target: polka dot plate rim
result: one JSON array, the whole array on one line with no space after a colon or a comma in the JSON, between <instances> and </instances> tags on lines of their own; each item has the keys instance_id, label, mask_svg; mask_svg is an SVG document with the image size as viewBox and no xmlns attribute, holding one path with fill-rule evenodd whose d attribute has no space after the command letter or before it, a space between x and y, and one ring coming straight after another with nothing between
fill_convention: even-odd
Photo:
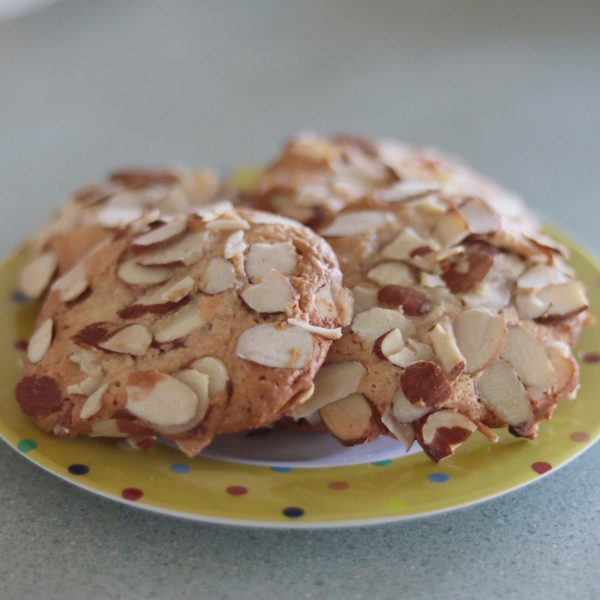
<instances>
[{"instance_id":1,"label":"polka dot plate rim","mask_svg":"<svg viewBox=\"0 0 600 600\"><path fill-rule=\"evenodd\" d=\"M543 423L536 441L519 440L502 431L500 442L491 445L477 432L452 457L436 466L422 453L337 466L302 468L281 465L249 464L204 457L189 459L170 447L158 445L148 451L124 450L122 442L81 436L72 440L51 438L36 429L19 411L13 391L19 377L18 361L24 359L23 343L32 333L39 304L26 302L14 292L18 273L28 254L23 249L0 266L0 306L8 317L0 321L0 344L5 360L0 361L0 437L25 458L57 477L97 495L134 507L157 513L212 523L268 528L324 528L358 526L393 522L434 515L473 505L519 489L552 473L581 454L600 438L600 404L593 403L593 390L600 386L600 324L585 328L576 350L580 359L582 385L578 400L561 402L551 421ZM558 235L571 249L571 263L587 286L592 312L600 316L600 269L593 259L563 236Z\"/></svg>"}]
</instances>

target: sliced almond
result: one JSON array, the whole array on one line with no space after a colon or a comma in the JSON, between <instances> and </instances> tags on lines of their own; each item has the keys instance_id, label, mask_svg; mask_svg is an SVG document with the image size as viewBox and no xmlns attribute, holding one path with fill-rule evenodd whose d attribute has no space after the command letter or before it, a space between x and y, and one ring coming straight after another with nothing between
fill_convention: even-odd
<instances>
[{"instance_id":1,"label":"sliced almond","mask_svg":"<svg viewBox=\"0 0 600 600\"><path fill-rule=\"evenodd\" d=\"M51 289L59 292L59 296L63 302L70 302L77 299L89 286L86 268L84 262L80 262L67 273L53 283Z\"/></svg>"},{"instance_id":2,"label":"sliced almond","mask_svg":"<svg viewBox=\"0 0 600 600\"><path fill-rule=\"evenodd\" d=\"M137 238L132 241L131 246L132 250L138 250L159 244L163 244L172 240L173 240L185 231L187 227L186 221L180 220L176 220L154 229L148 233Z\"/></svg>"},{"instance_id":3,"label":"sliced almond","mask_svg":"<svg viewBox=\"0 0 600 600\"><path fill-rule=\"evenodd\" d=\"M548 356L552 356L557 355L567 358L571 358L571 350L569 345L563 342L558 341L554 341L543 344L544 350Z\"/></svg>"},{"instance_id":4,"label":"sliced almond","mask_svg":"<svg viewBox=\"0 0 600 600\"><path fill-rule=\"evenodd\" d=\"M568 258L569 254L569 250L564 245L549 237L538 232L526 237L526 238L538 247L545 255L549 260L554 261L555 258L560 257Z\"/></svg>"},{"instance_id":5,"label":"sliced almond","mask_svg":"<svg viewBox=\"0 0 600 600\"><path fill-rule=\"evenodd\" d=\"M412 228L406 227L394 240L383 248L380 254L380 257L395 260L410 260L412 252L427 245L424 239L419 236Z\"/></svg>"},{"instance_id":6,"label":"sliced almond","mask_svg":"<svg viewBox=\"0 0 600 600\"><path fill-rule=\"evenodd\" d=\"M74 194L73 198L76 202L86 206L105 200L121 189L121 185L115 182L108 181L98 184L84 187L80 189Z\"/></svg>"},{"instance_id":7,"label":"sliced almond","mask_svg":"<svg viewBox=\"0 0 600 600\"><path fill-rule=\"evenodd\" d=\"M342 286L342 285L334 282L331 286L331 292L336 309L338 317L342 326L346 326L351 323L354 309L354 301L353 296L349 289Z\"/></svg>"},{"instance_id":8,"label":"sliced almond","mask_svg":"<svg viewBox=\"0 0 600 600\"><path fill-rule=\"evenodd\" d=\"M378 299L381 305L392 307L402 307L403 313L409 316L423 316L431 310L432 306L431 300L423 293L418 290L404 286L398 285L386 285L378 291Z\"/></svg>"},{"instance_id":9,"label":"sliced almond","mask_svg":"<svg viewBox=\"0 0 600 600\"><path fill-rule=\"evenodd\" d=\"M254 327L243 332L238 339L236 347L236 353L238 357L262 365L275 368L304 369L308 368L312 359L313 351L313 338L305 329L293 326L283 328L280 324L266 323Z\"/></svg>"},{"instance_id":10,"label":"sliced almond","mask_svg":"<svg viewBox=\"0 0 600 600\"><path fill-rule=\"evenodd\" d=\"M29 298L34 299L38 298L42 294L49 284L56 270L58 262L55 252L50 251L42 254L31 261L21 272L19 278L19 289Z\"/></svg>"},{"instance_id":11,"label":"sliced almond","mask_svg":"<svg viewBox=\"0 0 600 600\"><path fill-rule=\"evenodd\" d=\"M88 434L92 437L107 437L124 438L128 436L129 434L120 430L116 419L110 419L96 423L93 423L91 427L91 432Z\"/></svg>"},{"instance_id":12,"label":"sliced almond","mask_svg":"<svg viewBox=\"0 0 600 600\"><path fill-rule=\"evenodd\" d=\"M387 358L391 363L397 366L402 368L406 368L410 365L414 363L418 362L417 355L414 349L413 349L408 346L404 346L401 350L396 353L389 355Z\"/></svg>"},{"instance_id":13,"label":"sliced almond","mask_svg":"<svg viewBox=\"0 0 600 600\"><path fill-rule=\"evenodd\" d=\"M366 288L362 286L357 286L351 289L354 300L354 309L353 313L355 316L378 305L378 288Z\"/></svg>"},{"instance_id":14,"label":"sliced almond","mask_svg":"<svg viewBox=\"0 0 600 600\"><path fill-rule=\"evenodd\" d=\"M132 374L143 377L130 378L131 383L126 386L127 398L125 408L137 417L149 422L162 426L170 426L181 425L188 422L195 416L198 405L198 398L195 392L187 385L173 377L153 371Z\"/></svg>"},{"instance_id":15,"label":"sliced almond","mask_svg":"<svg viewBox=\"0 0 600 600\"><path fill-rule=\"evenodd\" d=\"M500 311L507 307L511 304L512 292L511 281L504 279L493 279L489 281L484 281L475 285L472 291L463 295L461 300L465 308L485 308L495 313Z\"/></svg>"},{"instance_id":16,"label":"sliced almond","mask_svg":"<svg viewBox=\"0 0 600 600\"><path fill-rule=\"evenodd\" d=\"M465 311L459 315L454 324L454 334L460 351L466 360L465 373L476 373L486 368L499 356L503 346L507 329L503 317L481 308L474 308Z\"/></svg>"},{"instance_id":17,"label":"sliced almond","mask_svg":"<svg viewBox=\"0 0 600 600\"><path fill-rule=\"evenodd\" d=\"M292 288L287 278L273 268L256 284L250 286L239 295L249 307L259 313L263 314L283 312L292 307L295 301Z\"/></svg>"},{"instance_id":18,"label":"sliced almond","mask_svg":"<svg viewBox=\"0 0 600 600\"><path fill-rule=\"evenodd\" d=\"M238 230L250 230L250 225L246 220L238 219L217 219L207 223L206 228L211 231Z\"/></svg>"},{"instance_id":19,"label":"sliced almond","mask_svg":"<svg viewBox=\"0 0 600 600\"><path fill-rule=\"evenodd\" d=\"M379 199L385 202L400 202L410 200L439 190L439 185L435 182L416 179L404 179L387 188L380 191L378 195Z\"/></svg>"},{"instance_id":20,"label":"sliced almond","mask_svg":"<svg viewBox=\"0 0 600 600\"><path fill-rule=\"evenodd\" d=\"M95 392L100 386L104 378L104 373L101 368L79 383L67 387L67 392L70 394L78 394L86 396L89 396Z\"/></svg>"},{"instance_id":21,"label":"sliced almond","mask_svg":"<svg viewBox=\"0 0 600 600\"><path fill-rule=\"evenodd\" d=\"M278 213L284 214L291 219L304 223L311 221L315 218L316 210L310 207L304 207L295 205L294 198L287 194L276 193L278 194L269 195L269 202L271 209Z\"/></svg>"},{"instance_id":22,"label":"sliced almond","mask_svg":"<svg viewBox=\"0 0 600 600\"><path fill-rule=\"evenodd\" d=\"M436 354L442 368L447 375L453 378L460 373L456 372L460 365L466 366L466 360L459 349L453 334L449 329L443 327L440 323L436 323L429 332L430 337Z\"/></svg>"},{"instance_id":23,"label":"sliced almond","mask_svg":"<svg viewBox=\"0 0 600 600\"><path fill-rule=\"evenodd\" d=\"M572 356L565 357L559 354L555 354L550 356L550 358L554 371L556 382L554 394L559 399L568 396L577 390L579 379L579 368L577 363Z\"/></svg>"},{"instance_id":24,"label":"sliced almond","mask_svg":"<svg viewBox=\"0 0 600 600\"><path fill-rule=\"evenodd\" d=\"M518 278L517 285L518 288L533 289L539 289L554 285L563 284L568 282L568 277L559 270L547 265L539 264L530 268Z\"/></svg>"},{"instance_id":25,"label":"sliced almond","mask_svg":"<svg viewBox=\"0 0 600 600\"><path fill-rule=\"evenodd\" d=\"M105 340L98 343L98 347L113 352L129 354L136 356L141 356L145 355L152 342L152 333L144 326L140 324L133 324L118 330Z\"/></svg>"},{"instance_id":26,"label":"sliced almond","mask_svg":"<svg viewBox=\"0 0 600 600\"><path fill-rule=\"evenodd\" d=\"M89 395L82 407L80 413L80 419L87 419L98 413L102 407L102 398L110 385L104 384L97 388L93 393Z\"/></svg>"},{"instance_id":27,"label":"sliced almond","mask_svg":"<svg viewBox=\"0 0 600 600\"><path fill-rule=\"evenodd\" d=\"M191 367L199 372L208 375L208 392L210 398L227 390L228 384L230 380L225 364L220 359L213 357L203 357L193 362Z\"/></svg>"},{"instance_id":28,"label":"sliced almond","mask_svg":"<svg viewBox=\"0 0 600 600\"><path fill-rule=\"evenodd\" d=\"M379 228L394 221L394 216L390 213L379 211L373 211L365 210L363 211L354 211L338 215L332 224L319 232L321 236L328 237L340 237L360 235Z\"/></svg>"},{"instance_id":29,"label":"sliced almond","mask_svg":"<svg viewBox=\"0 0 600 600\"><path fill-rule=\"evenodd\" d=\"M149 313L160 315L166 314L180 307L185 299L194 291L195 283L191 277L186 277L175 284L143 296L135 301L135 303L126 307L119 312L119 316L124 319L134 319Z\"/></svg>"},{"instance_id":30,"label":"sliced almond","mask_svg":"<svg viewBox=\"0 0 600 600\"><path fill-rule=\"evenodd\" d=\"M136 260L132 258L125 261L119 266L117 273L118 277L126 283L133 285L153 285L165 282L172 277L173 273L172 269L161 267L148 267L137 264Z\"/></svg>"},{"instance_id":31,"label":"sliced almond","mask_svg":"<svg viewBox=\"0 0 600 600\"><path fill-rule=\"evenodd\" d=\"M110 174L110 181L114 183L119 184L127 188L136 190L159 187L163 190L177 183L179 175L176 171L166 170L133 168L117 171Z\"/></svg>"},{"instance_id":32,"label":"sliced almond","mask_svg":"<svg viewBox=\"0 0 600 600\"><path fill-rule=\"evenodd\" d=\"M324 317L330 319L335 319L338 315L337 309L332 295L331 286L325 285L318 290L315 294L315 305L318 312Z\"/></svg>"},{"instance_id":33,"label":"sliced almond","mask_svg":"<svg viewBox=\"0 0 600 600\"><path fill-rule=\"evenodd\" d=\"M35 332L29 341L27 353L29 362L36 364L42 360L46 354L52 342L54 324L52 318L47 318Z\"/></svg>"},{"instance_id":34,"label":"sliced almond","mask_svg":"<svg viewBox=\"0 0 600 600\"><path fill-rule=\"evenodd\" d=\"M145 295L137 300L135 304L146 305L150 305L161 304L170 302L174 303L178 302L189 295L193 290L195 285L194 280L190 277L186 277L169 287L150 294Z\"/></svg>"},{"instance_id":35,"label":"sliced almond","mask_svg":"<svg viewBox=\"0 0 600 600\"><path fill-rule=\"evenodd\" d=\"M91 374L102 369L100 362L98 362L98 353L93 351L82 349L80 349L69 356L69 360L79 365L82 371L87 374Z\"/></svg>"},{"instance_id":36,"label":"sliced almond","mask_svg":"<svg viewBox=\"0 0 600 600\"><path fill-rule=\"evenodd\" d=\"M289 241L277 244L266 244L262 243L252 244L247 253L245 266L247 274L251 281L254 282L260 279L272 269L275 269L285 276L289 276L293 275L296 269L297 261L297 255L294 246Z\"/></svg>"},{"instance_id":37,"label":"sliced almond","mask_svg":"<svg viewBox=\"0 0 600 600\"><path fill-rule=\"evenodd\" d=\"M451 208L439 218L436 224L433 235L438 242L445 248L449 248L458 244L466 238L470 233L468 222L466 218L455 208Z\"/></svg>"},{"instance_id":38,"label":"sliced almond","mask_svg":"<svg viewBox=\"0 0 600 600\"><path fill-rule=\"evenodd\" d=\"M409 266L399 262L384 262L369 270L366 276L371 280L382 286L389 285L411 286L415 283L411 268Z\"/></svg>"},{"instance_id":39,"label":"sliced almond","mask_svg":"<svg viewBox=\"0 0 600 600\"><path fill-rule=\"evenodd\" d=\"M394 396L392 407L394 420L401 424L406 424L411 423L420 419L432 410L429 406L417 406L410 401L409 401L401 387L399 387Z\"/></svg>"},{"instance_id":40,"label":"sliced almond","mask_svg":"<svg viewBox=\"0 0 600 600\"><path fill-rule=\"evenodd\" d=\"M296 138L290 146L289 151L294 154L315 162L331 162L341 157L342 153L342 148L326 140L319 138L312 134L307 133Z\"/></svg>"},{"instance_id":41,"label":"sliced almond","mask_svg":"<svg viewBox=\"0 0 600 600\"><path fill-rule=\"evenodd\" d=\"M193 368L180 371L174 374L175 379L179 380L193 390L197 397L198 401L197 409L193 418L193 423L189 426L194 426L202 420L206 414L209 406L209 401L210 395L209 386L210 382L207 374L199 372L198 370Z\"/></svg>"},{"instance_id":42,"label":"sliced almond","mask_svg":"<svg viewBox=\"0 0 600 600\"><path fill-rule=\"evenodd\" d=\"M455 449L471 435L477 428L477 427L469 418L462 414L454 411L446 410L441 410L433 413L427 418L422 426L419 440L424 450L429 457L436 462L438 462L453 454Z\"/></svg>"},{"instance_id":43,"label":"sliced almond","mask_svg":"<svg viewBox=\"0 0 600 600\"><path fill-rule=\"evenodd\" d=\"M194 264L202 258L204 248L210 232L204 231L190 233L186 235L181 239L165 248L161 248L151 252L146 252L136 258L136 262L141 265L154 266L177 264L189 265Z\"/></svg>"},{"instance_id":44,"label":"sliced almond","mask_svg":"<svg viewBox=\"0 0 600 600\"><path fill-rule=\"evenodd\" d=\"M343 362L328 363L323 365L316 374L314 381L315 391L309 399L295 408L291 415L296 419L304 418L317 411L327 404L338 400L358 391L361 380L367 371L361 363L353 361L341 361Z\"/></svg>"},{"instance_id":45,"label":"sliced almond","mask_svg":"<svg viewBox=\"0 0 600 600\"><path fill-rule=\"evenodd\" d=\"M428 288L445 287L445 282L440 276L424 272L420 272L420 284L424 287Z\"/></svg>"},{"instance_id":46,"label":"sliced almond","mask_svg":"<svg viewBox=\"0 0 600 600\"><path fill-rule=\"evenodd\" d=\"M468 224L469 231L473 234L482 234L493 233L499 230L501 226L501 221L499 216L492 207L480 198L469 198L460 206L459 211L466 220Z\"/></svg>"},{"instance_id":47,"label":"sliced almond","mask_svg":"<svg viewBox=\"0 0 600 600\"><path fill-rule=\"evenodd\" d=\"M233 204L228 200L221 200L195 209L193 213L194 214L202 218L205 223L209 222L216 219L220 216L233 209Z\"/></svg>"},{"instance_id":48,"label":"sliced almond","mask_svg":"<svg viewBox=\"0 0 600 600\"><path fill-rule=\"evenodd\" d=\"M323 327L315 326L305 321L298 319L294 318L290 318L286 320L289 324L303 329L311 333L319 335L325 338L334 340L338 339L342 337L342 333L341 328L337 328L331 329Z\"/></svg>"},{"instance_id":49,"label":"sliced almond","mask_svg":"<svg viewBox=\"0 0 600 600\"><path fill-rule=\"evenodd\" d=\"M404 444L407 452L409 451L413 444L415 439L413 426L409 424L405 424L397 422L394 417L393 412L391 407L388 407L381 417L381 421L392 434L400 441Z\"/></svg>"},{"instance_id":50,"label":"sliced almond","mask_svg":"<svg viewBox=\"0 0 600 600\"><path fill-rule=\"evenodd\" d=\"M309 400L313 396L315 389L314 383L311 383L309 388L298 393L293 397L293 401L295 406L302 404ZM318 416L318 413L315 414ZM309 420L307 416L307 420Z\"/></svg>"},{"instance_id":51,"label":"sliced almond","mask_svg":"<svg viewBox=\"0 0 600 600\"><path fill-rule=\"evenodd\" d=\"M332 194L326 185L316 184L307 184L300 189L295 197L294 201L297 206L310 206L308 207L326 205Z\"/></svg>"},{"instance_id":52,"label":"sliced almond","mask_svg":"<svg viewBox=\"0 0 600 600\"><path fill-rule=\"evenodd\" d=\"M336 438L346 445L362 444L378 436L380 432L374 420L372 408L363 395L359 393L355 393L327 405L320 409L319 413L326 426Z\"/></svg>"},{"instance_id":53,"label":"sliced almond","mask_svg":"<svg viewBox=\"0 0 600 600\"><path fill-rule=\"evenodd\" d=\"M229 236L225 243L224 252L224 258L228 260L239 254L242 254L246 250L247 246L246 242L244 240L244 230L238 230Z\"/></svg>"},{"instance_id":54,"label":"sliced almond","mask_svg":"<svg viewBox=\"0 0 600 600\"><path fill-rule=\"evenodd\" d=\"M279 215L272 214L268 213L257 212L249 218L250 222L257 224L280 224L296 228L303 227L298 221Z\"/></svg>"},{"instance_id":55,"label":"sliced almond","mask_svg":"<svg viewBox=\"0 0 600 600\"><path fill-rule=\"evenodd\" d=\"M530 386L548 393L556 384L553 366L541 343L529 332L518 325L508 327L504 346L499 356L509 363L526 386Z\"/></svg>"},{"instance_id":56,"label":"sliced almond","mask_svg":"<svg viewBox=\"0 0 600 600\"><path fill-rule=\"evenodd\" d=\"M538 297L544 304L548 304L548 308L541 319L545 322L552 322L569 319L573 317L587 309L589 305L584 286L581 282L573 282L565 284L556 285L545 288L536 293Z\"/></svg>"},{"instance_id":57,"label":"sliced almond","mask_svg":"<svg viewBox=\"0 0 600 600\"><path fill-rule=\"evenodd\" d=\"M188 212L191 206L187 196L181 185L173 185L167 192L157 205L162 214L177 215Z\"/></svg>"},{"instance_id":58,"label":"sliced almond","mask_svg":"<svg viewBox=\"0 0 600 600\"><path fill-rule=\"evenodd\" d=\"M452 388L446 376L440 367L435 363L428 361L418 361L405 369L402 373L400 379L402 390L409 401L419 407L434 407L444 403L452 396Z\"/></svg>"},{"instance_id":59,"label":"sliced almond","mask_svg":"<svg viewBox=\"0 0 600 600\"><path fill-rule=\"evenodd\" d=\"M487 244L481 243L474 243L469 245L465 254L446 261L442 278L452 293L456 294L469 292L475 284L483 281L488 273L492 268L494 264L494 255L498 252L495 248Z\"/></svg>"},{"instance_id":60,"label":"sliced almond","mask_svg":"<svg viewBox=\"0 0 600 600\"><path fill-rule=\"evenodd\" d=\"M144 213L142 206L117 206L109 205L104 207L95 214L95 219L98 223L107 228L116 228L123 229L142 218ZM114 196L110 201L111 203L126 195L127 198L137 202L139 198L138 194L134 194L127 192L123 192Z\"/></svg>"},{"instance_id":61,"label":"sliced almond","mask_svg":"<svg viewBox=\"0 0 600 600\"><path fill-rule=\"evenodd\" d=\"M531 407L524 387L513 368L504 360L498 359L484 370L475 384L476 390L484 404L504 419L508 424L521 429L528 429L533 419Z\"/></svg>"},{"instance_id":62,"label":"sliced almond","mask_svg":"<svg viewBox=\"0 0 600 600\"><path fill-rule=\"evenodd\" d=\"M431 347L427 344L425 344L411 338L406 339L406 345L398 352L387 357L389 361L393 364L402 368L406 368L414 363L421 361L432 361L434 358L434 353Z\"/></svg>"},{"instance_id":63,"label":"sliced almond","mask_svg":"<svg viewBox=\"0 0 600 600\"><path fill-rule=\"evenodd\" d=\"M542 301L536 294L534 290L529 293L521 293L516 295L515 301L519 317L523 319L536 319L542 317L546 312L549 306L549 302Z\"/></svg>"},{"instance_id":64,"label":"sliced almond","mask_svg":"<svg viewBox=\"0 0 600 600\"><path fill-rule=\"evenodd\" d=\"M193 291L195 284L194 280L190 277L185 277L162 293L161 299L167 302L178 302L189 295Z\"/></svg>"},{"instance_id":65,"label":"sliced almond","mask_svg":"<svg viewBox=\"0 0 600 600\"><path fill-rule=\"evenodd\" d=\"M405 345L401 331L397 328L388 332L376 340L373 348L373 352L382 359L386 359L390 356L399 352L403 349Z\"/></svg>"},{"instance_id":66,"label":"sliced almond","mask_svg":"<svg viewBox=\"0 0 600 600\"><path fill-rule=\"evenodd\" d=\"M213 258L209 264L206 272L200 283L200 288L204 293L212 295L219 294L232 288L235 282L235 270L232 264L223 258Z\"/></svg>"},{"instance_id":67,"label":"sliced almond","mask_svg":"<svg viewBox=\"0 0 600 600\"><path fill-rule=\"evenodd\" d=\"M369 343L373 342L387 332L397 328L405 335L409 335L413 328L412 323L403 315L397 311L378 307L374 307L361 313L355 317L351 325L352 331Z\"/></svg>"},{"instance_id":68,"label":"sliced almond","mask_svg":"<svg viewBox=\"0 0 600 600\"><path fill-rule=\"evenodd\" d=\"M195 301L173 313L173 314L155 330L154 337L157 342L162 343L170 342L184 337L190 334L191 332L205 324L205 320L201 315L201 310L199 304Z\"/></svg>"}]
</instances>

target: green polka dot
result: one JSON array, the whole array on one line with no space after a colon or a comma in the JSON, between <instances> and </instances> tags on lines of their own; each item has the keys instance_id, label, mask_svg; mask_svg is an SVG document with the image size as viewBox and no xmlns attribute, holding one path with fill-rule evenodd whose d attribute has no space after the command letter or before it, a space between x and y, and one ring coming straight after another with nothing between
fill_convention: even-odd
<instances>
[{"instance_id":1,"label":"green polka dot","mask_svg":"<svg viewBox=\"0 0 600 600\"><path fill-rule=\"evenodd\" d=\"M488 443L483 445L479 446L471 450L471 453L476 454L486 454L491 452L491 447Z\"/></svg>"},{"instance_id":2,"label":"green polka dot","mask_svg":"<svg viewBox=\"0 0 600 600\"><path fill-rule=\"evenodd\" d=\"M407 502L406 502L402 500L395 499L386 502L385 507L390 510L402 510L407 508L408 506Z\"/></svg>"},{"instance_id":3,"label":"green polka dot","mask_svg":"<svg viewBox=\"0 0 600 600\"><path fill-rule=\"evenodd\" d=\"M379 467L386 466L388 466L393 463L391 459L385 459L387 460L383 460L372 462L372 465Z\"/></svg>"},{"instance_id":4,"label":"green polka dot","mask_svg":"<svg viewBox=\"0 0 600 600\"><path fill-rule=\"evenodd\" d=\"M24 439L19 442L17 446L18 450L24 453L26 453L37 448L38 445L36 441L28 439Z\"/></svg>"}]
</instances>

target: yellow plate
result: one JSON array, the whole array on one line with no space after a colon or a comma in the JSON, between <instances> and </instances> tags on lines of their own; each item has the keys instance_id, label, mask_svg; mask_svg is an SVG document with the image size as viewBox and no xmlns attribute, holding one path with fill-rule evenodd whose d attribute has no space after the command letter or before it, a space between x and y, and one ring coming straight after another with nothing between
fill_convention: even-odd
<instances>
[{"instance_id":1,"label":"yellow plate","mask_svg":"<svg viewBox=\"0 0 600 600\"><path fill-rule=\"evenodd\" d=\"M149 451L125 451L118 441L81 437L71 440L60 440L41 433L20 413L13 391L19 377L18 363L24 359L23 343L31 333L39 306L25 303L14 292L17 275L26 258L24 250L0 267L0 345L4 358L0 366L0 434L6 442L42 468L91 492L147 510L203 521L266 527L299 528L346 526L395 521L442 512L476 503L513 490L532 482L572 460L600 437L600 406L595 397L600 384L600 346L599 325L585 328L577 349L580 360L582 388L576 401L564 401L557 409L551 421L542 423L537 439L533 442L517 439L503 432L498 444L490 444L477 432L451 458L437 466L422 453L369 463L366 444L364 463L323 468L289 468L237 463L199 457L190 460L169 447L156 446ZM593 313L600 316L600 271L590 258L571 245L572 264L587 285Z\"/></svg>"}]
</instances>

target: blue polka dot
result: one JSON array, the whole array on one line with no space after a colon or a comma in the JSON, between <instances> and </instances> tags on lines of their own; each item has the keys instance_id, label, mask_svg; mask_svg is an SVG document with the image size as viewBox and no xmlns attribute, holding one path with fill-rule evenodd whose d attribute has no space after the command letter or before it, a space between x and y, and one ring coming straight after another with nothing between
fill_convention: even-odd
<instances>
[{"instance_id":1,"label":"blue polka dot","mask_svg":"<svg viewBox=\"0 0 600 600\"><path fill-rule=\"evenodd\" d=\"M305 511L301 508L297 507L287 507L282 511L284 515L290 518L298 518L304 515Z\"/></svg>"},{"instance_id":2,"label":"blue polka dot","mask_svg":"<svg viewBox=\"0 0 600 600\"><path fill-rule=\"evenodd\" d=\"M372 465L380 467L387 466L388 466L393 463L391 459L385 459L387 460L383 460L372 462Z\"/></svg>"},{"instance_id":3,"label":"blue polka dot","mask_svg":"<svg viewBox=\"0 0 600 600\"><path fill-rule=\"evenodd\" d=\"M435 483L443 483L449 480L450 476L444 473L433 473L428 476L428 480Z\"/></svg>"},{"instance_id":4,"label":"blue polka dot","mask_svg":"<svg viewBox=\"0 0 600 600\"><path fill-rule=\"evenodd\" d=\"M178 474L184 474L190 472L191 468L190 466L185 464L180 463L176 463L172 465L171 464L170 469L171 471Z\"/></svg>"},{"instance_id":5,"label":"blue polka dot","mask_svg":"<svg viewBox=\"0 0 600 600\"><path fill-rule=\"evenodd\" d=\"M73 464L68 467L68 470L71 474L76 475L83 475L87 474L90 470L88 466L81 464Z\"/></svg>"},{"instance_id":6,"label":"blue polka dot","mask_svg":"<svg viewBox=\"0 0 600 600\"><path fill-rule=\"evenodd\" d=\"M11 297L14 302L24 304L30 302L30 300L23 292L19 291L14 291L11 296Z\"/></svg>"},{"instance_id":7,"label":"blue polka dot","mask_svg":"<svg viewBox=\"0 0 600 600\"><path fill-rule=\"evenodd\" d=\"M293 468L289 467L273 466L275 467L271 467L273 471L277 472L284 473L292 471L292 469Z\"/></svg>"}]
</instances>

